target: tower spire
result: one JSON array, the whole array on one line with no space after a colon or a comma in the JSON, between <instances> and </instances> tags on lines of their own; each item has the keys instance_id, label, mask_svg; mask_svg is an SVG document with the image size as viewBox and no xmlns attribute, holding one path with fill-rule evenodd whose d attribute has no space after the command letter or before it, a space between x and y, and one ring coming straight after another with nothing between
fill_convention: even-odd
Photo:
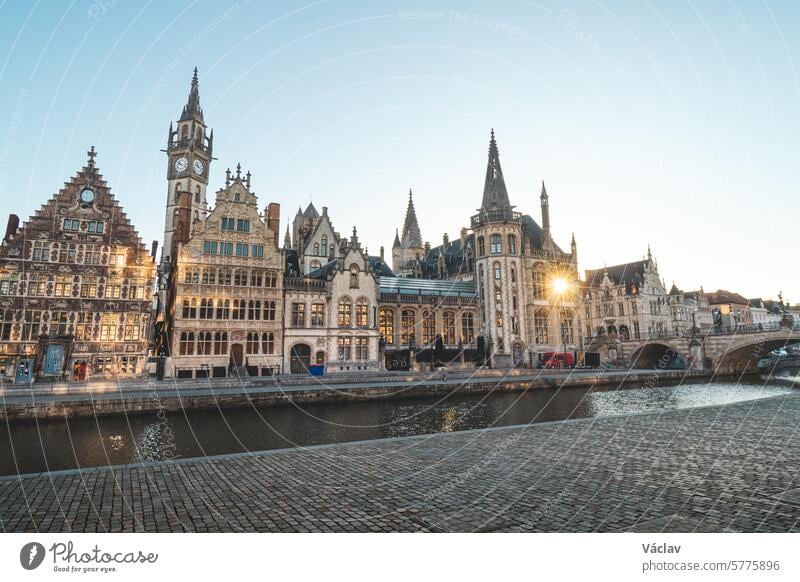
<instances>
[{"instance_id":1,"label":"tower spire","mask_svg":"<svg viewBox=\"0 0 800 582\"><path fill-rule=\"evenodd\" d=\"M511 207L499 160L499 153L493 129L491 131L486 174L481 211L504 211L511 210Z\"/></svg>"},{"instance_id":2,"label":"tower spire","mask_svg":"<svg viewBox=\"0 0 800 582\"><path fill-rule=\"evenodd\" d=\"M413 201L413 194L411 189L409 189L409 197L406 215L402 234L401 243L404 248L417 248L422 247L421 233Z\"/></svg>"},{"instance_id":3,"label":"tower spire","mask_svg":"<svg viewBox=\"0 0 800 582\"><path fill-rule=\"evenodd\" d=\"M203 114L199 99L199 91L198 72L197 67L195 67L191 83L187 104L184 106L180 121L186 121L195 118L203 122Z\"/></svg>"}]
</instances>

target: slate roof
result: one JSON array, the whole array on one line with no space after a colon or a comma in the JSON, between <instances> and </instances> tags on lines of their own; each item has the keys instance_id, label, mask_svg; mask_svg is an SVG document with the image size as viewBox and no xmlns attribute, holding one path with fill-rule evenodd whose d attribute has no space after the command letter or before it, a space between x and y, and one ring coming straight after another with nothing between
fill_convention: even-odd
<instances>
[{"instance_id":1,"label":"slate roof","mask_svg":"<svg viewBox=\"0 0 800 582\"><path fill-rule=\"evenodd\" d=\"M722 289L709 293L705 293L711 305L728 304L738 304L745 305L749 304L749 300L738 293L732 292Z\"/></svg>"},{"instance_id":2,"label":"slate roof","mask_svg":"<svg viewBox=\"0 0 800 582\"><path fill-rule=\"evenodd\" d=\"M626 292L630 292L632 286L640 287L643 282L643 274L648 260L643 260L609 267L604 269L588 270L585 271L585 278L588 287L600 287L603 281L605 272L607 272L612 283L616 285L625 283Z\"/></svg>"},{"instance_id":3,"label":"slate roof","mask_svg":"<svg viewBox=\"0 0 800 582\"><path fill-rule=\"evenodd\" d=\"M462 281L421 279L402 277L380 277L380 292L393 294L397 293L409 295L444 296L455 297L466 297L470 298L477 297L477 290L474 281Z\"/></svg>"}]
</instances>

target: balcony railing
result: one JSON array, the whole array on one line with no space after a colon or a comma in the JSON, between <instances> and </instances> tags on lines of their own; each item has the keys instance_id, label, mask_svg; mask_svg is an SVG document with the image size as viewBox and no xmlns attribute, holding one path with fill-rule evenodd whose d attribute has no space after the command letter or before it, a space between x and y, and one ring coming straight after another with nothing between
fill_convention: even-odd
<instances>
[{"instance_id":1,"label":"balcony railing","mask_svg":"<svg viewBox=\"0 0 800 582\"><path fill-rule=\"evenodd\" d=\"M519 222L523 214L506 208L501 210L481 211L480 213L471 217L471 225L473 229L487 223L496 222Z\"/></svg>"},{"instance_id":2,"label":"balcony railing","mask_svg":"<svg viewBox=\"0 0 800 582\"><path fill-rule=\"evenodd\" d=\"M167 147L169 151L176 149L184 149L192 145L194 149L211 155L211 145L204 142L208 141L204 139L184 138L180 139L174 139L168 142L168 146Z\"/></svg>"}]
</instances>

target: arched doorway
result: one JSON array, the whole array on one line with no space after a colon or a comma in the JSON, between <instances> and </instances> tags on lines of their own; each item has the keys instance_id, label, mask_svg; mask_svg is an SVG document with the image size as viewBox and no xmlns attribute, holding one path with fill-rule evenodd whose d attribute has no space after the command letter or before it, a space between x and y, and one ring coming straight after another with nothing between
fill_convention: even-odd
<instances>
[{"instance_id":1,"label":"arched doorway","mask_svg":"<svg viewBox=\"0 0 800 582\"><path fill-rule=\"evenodd\" d=\"M311 348L306 344L297 344L292 347L290 355L290 372L293 374L307 373L310 365L311 353Z\"/></svg>"},{"instance_id":2,"label":"arched doorway","mask_svg":"<svg viewBox=\"0 0 800 582\"><path fill-rule=\"evenodd\" d=\"M231 345L231 356L234 366L241 366L243 363L243 348L242 344L236 343Z\"/></svg>"},{"instance_id":3,"label":"arched doorway","mask_svg":"<svg viewBox=\"0 0 800 582\"><path fill-rule=\"evenodd\" d=\"M685 369L688 367L685 359L683 355L675 349L667 345L658 343L648 343L634 351L630 358L632 367L642 369L657 369L666 370Z\"/></svg>"}]
</instances>

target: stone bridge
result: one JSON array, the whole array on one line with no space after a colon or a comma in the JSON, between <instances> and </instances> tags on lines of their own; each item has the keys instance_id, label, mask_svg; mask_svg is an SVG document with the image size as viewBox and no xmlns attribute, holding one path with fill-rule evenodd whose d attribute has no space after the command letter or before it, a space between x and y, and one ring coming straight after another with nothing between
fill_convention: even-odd
<instances>
[{"instance_id":1,"label":"stone bridge","mask_svg":"<svg viewBox=\"0 0 800 582\"><path fill-rule=\"evenodd\" d=\"M763 331L733 331L726 333L701 334L695 337L669 337L622 341L616 343L617 357L624 360L632 367L647 369L657 368L670 369L690 368L711 370L719 374L735 374L755 371L759 360L766 357L773 350L793 344L800 344L800 325Z\"/></svg>"}]
</instances>

